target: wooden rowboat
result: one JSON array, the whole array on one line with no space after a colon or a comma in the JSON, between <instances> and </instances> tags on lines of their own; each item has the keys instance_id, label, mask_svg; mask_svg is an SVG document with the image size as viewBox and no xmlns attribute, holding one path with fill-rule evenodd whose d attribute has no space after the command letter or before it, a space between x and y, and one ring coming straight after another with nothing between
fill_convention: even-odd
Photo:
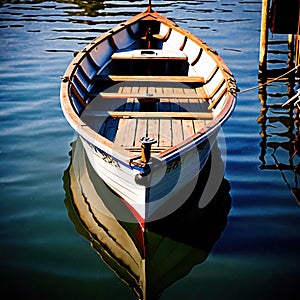
<instances>
[{"instance_id":1,"label":"wooden rowboat","mask_svg":"<svg viewBox=\"0 0 300 300\"><path fill-rule=\"evenodd\" d=\"M167 214L181 205L186 195L178 195L179 202L166 203L196 178L208 157L212 145L222 124L228 119L234 109L236 101L235 93L236 89L235 79L219 55L203 41L153 10L149 1L148 9L98 37L77 54L66 70L61 82L61 104L65 117L82 139L85 150L94 169L104 181L132 209L140 223L160 218L159 212L163 206L169 208L162 213Z\"/></svg>"}]
</instances>

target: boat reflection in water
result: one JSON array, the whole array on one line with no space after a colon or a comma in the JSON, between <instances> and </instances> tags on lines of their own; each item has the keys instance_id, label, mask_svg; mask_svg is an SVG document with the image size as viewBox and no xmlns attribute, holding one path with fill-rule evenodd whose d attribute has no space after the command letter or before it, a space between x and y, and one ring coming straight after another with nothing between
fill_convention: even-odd
<instances>
[{"instance_id":1,"label":"boat reflection in water","mask_svg":"<svg viewBox=\"0 0 300 300\"><path fill-rule=\"evenodd\" d=\"M265 170L278 170L281 174L283 180L300 206L300 127L299 112L298 108L294 108L293 103L286 106L281 105L284 103L296 93L293 90L293 84L286 82L277 82L276 85L270 85L268 88L264 87L259 91L259 97L262 107L257 121L261 127L260 135L261 139L260 145L261 151L259 158L261 162L260 169Z\"/></svg>"},{"instance_id":2,"label":"boat reflection in water","mask_svg":"<svg viewBox=\"0 0 300 300\"><path fill-rule=\"evenodd\" d=\"M94 171L90 165L79 138L73 145L71 163L64 175L64 186L66 194L65 204L68 210L69 216L77 231L87 239L103 260L115 273L118 277L131 287L138 299L157 299L165 289L188 274L194 266L205 261L216 242L220 237L227 223L227 218L231 205L231 199L229 193L230 187L228 181L223 179L214 197L205 208L199 208L199 199L205 185L203 177L199 176L199 183L189 199L181 208L163 219L147 223L144 227L138 222L125 205L105 184ZM123 218L126 211L126 221L122 221L117 217L120 212ZM203 171L208 171L211 166L206 166ZM109 208L111 203L119 204ZM223 163L219 154L220 165Z\"/></svg>"}]
</instances>

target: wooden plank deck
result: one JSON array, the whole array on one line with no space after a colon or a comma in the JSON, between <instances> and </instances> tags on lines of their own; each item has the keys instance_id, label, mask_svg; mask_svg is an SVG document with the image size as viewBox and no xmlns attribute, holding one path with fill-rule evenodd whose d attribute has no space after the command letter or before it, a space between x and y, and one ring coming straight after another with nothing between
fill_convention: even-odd
<instances>
[{"instance_id":1,"label":"wooden plank deck","mask_svg":"<svg viewBox=\"0 0 300 300\"><path fill-rule=\"evenodd\" d=\"M157 143L153 145L153 151L161 151L166 148L174 146L201 130L212 118L212 112L208 110L209 103L202 97L206 91L192 88L180 83L152 82L141 81L133 83L125 82L113 86L104 92L90 104L89 111L93 114L92 118L95 123L95 116L100 118L106 117L105 125L102 125L99 133L125 149L134 152L139 151L140 147L139 139L144 136L153 137L157 139ZM155 101L154 104L155 111L140 111L141 104L139 102L141 95L150 95L148 101Z\"/></svg>"}]
</instances>

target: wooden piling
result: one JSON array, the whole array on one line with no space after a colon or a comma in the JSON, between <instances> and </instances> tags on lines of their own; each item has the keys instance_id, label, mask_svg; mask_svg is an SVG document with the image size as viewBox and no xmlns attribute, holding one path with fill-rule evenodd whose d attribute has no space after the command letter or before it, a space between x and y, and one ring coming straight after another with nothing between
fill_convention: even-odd
<instances>
[{"instance_id":1,"label":"wooden piling","mask_svg":"<svg viewBox=\"0 0 300 300\"><path fill-rule=\"evenodd\" d=\"M289 34L288 37L288 51L289 49L288 55L288 59L287 64L289 69L291 69L295 67L295 61L294 63L295 53L295 49L294 36L293 34Z\"/></svg>"},{"instance_id":2,"label":"wooden piling","mask_svg":"<svg viewBox=\"0 0 300 300\"><path fill-rule=\"evenodd\" d=\"M259 66L259 76L262 77L266 73L267 63L267 59L268 39L268 23L269 9L270 5L269 0L262 0L262 6L261 23L260 44Z\"/></svg>"}]
</instances>

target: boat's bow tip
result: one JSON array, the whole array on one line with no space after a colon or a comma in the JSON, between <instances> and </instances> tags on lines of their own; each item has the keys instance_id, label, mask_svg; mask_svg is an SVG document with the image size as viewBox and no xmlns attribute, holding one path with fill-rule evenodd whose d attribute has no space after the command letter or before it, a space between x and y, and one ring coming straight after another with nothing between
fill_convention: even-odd
<instances>
[{"instance_id":1,"label":"boat's bow tip","mask_svg":"<svg viewBox=\"0 0 300 300\"><path fill-rule=\"evenodd\" d=\"M149 0L148 5L146 12L150 13L154 12L152 8L151 0Z\"/></svg>"}]
</instances>

